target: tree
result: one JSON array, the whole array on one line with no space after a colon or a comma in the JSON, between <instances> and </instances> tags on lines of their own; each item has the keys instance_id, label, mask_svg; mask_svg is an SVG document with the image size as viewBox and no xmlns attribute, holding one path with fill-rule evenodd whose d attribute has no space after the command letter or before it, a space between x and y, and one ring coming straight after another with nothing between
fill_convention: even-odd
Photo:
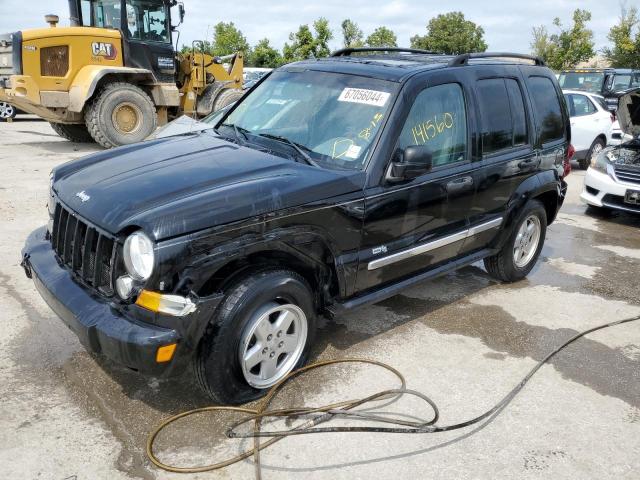
<instances>
[{"instance_id":1,"label":"tree","mask_svg":"<svg viewBox=\"0 0 640 480\"><path fill-rule=\"evenodd\" d=\"M393 31L384 26L380 26L371 33L366 39L366 45L370 47L397 47L397 37Z\"/></svg>"},{"instance_id":2,"label":"tree","mask_svg":"<svg viewBox=\"0 0 640 480\"><path fill-rule=\"evenodd\" d=\"M345 48L355 48L364 46L363 37L363 31L359 28L358 24L349 19L345 19L341 24L343 37L343 44Z\"/></svg>"},{"instance_id":3,"label":"tree","mask_svg":"<svg viewBox=\"0 0 640 480\"><path fill-rule=\"evenodd\" d=\"M308 25L301 25L297 32L290 33L289 37L290 43L285 43L283 50L283 56L286 63L312 58L327 57L330 53L328 42L333 38L333 34L329 27L328 20L322 17L313 23L315 37Z\"/></svg>"},{"instance_id":4,"label":"tree","mask_svg":"<svg viewBox=\"0 0 640 480\"><path fill-rule=\"evenodd\" d=\"M553 45L551 41L547 30L545 26L541 26L537 27L533 27L532 31L533 39L531 43L532 54L542 59L547 62L551 54L553 49Z\"/></svg>"},{"instance_id":5,"label":"tree","mask_svg":"<svg viewBox=\"0 0 640 480\"><path fill-rule=\"evenodd\" d=\"M249 62L251 66L258 67L275 68L281 65L283 61L282 56L277 50L270 45L269 39L265 38L258 42L252 50Z\"/></svg>"},{"instance_id":6,"label":"tree","mask_svg":"<svg viewBox=\"0 0 640 480\"><path fill-rule=\"evenodd\" d=\"M487 50L487 45L484 40L484 29L473 22L465 19L463 12L453 12L441 14L430 20L427 26L427 34L423 36L417 35L410 38L412 48L418 48L445 54L457 54L473 52L483 52Z\"/></svg>"},{"instance_id":7,"label":"tree","mask_svg":"<svg viewBox=\"0 0 640 480\"><path fill-rule=\"evenodd\" d=\"M604 55L613 67L622 68L640 68L640 31L636 28L640 22L637 8L633 6L627 10L622 4L618 24L612 26L607 37L612 43L614 47L607 47L603 49ZM636 30L634 35L634 28Z\"/></svg>"},{"instance_id":8,"label":"tree","mask_svg":"<svg viewBox=\"0 0 640 480\"><path fill-rule=\"evenodd\" d=\"M559 32L549 35L543 58L552 69L559 70L565 69L573 67L578 63L586 61L593 57L595 53L594 49L593 32L586 27L586 23L591 20L591 12L581 9L576 9L573 13L573 25L569 28L563 28L561 20L557 17L553 20L553 24ZM536 44L536 33L546 32L545 28L542 26L533 30L534 39L532 46ZM538 38L537 41L539 43L545 39Z\"/></svg>"},{"instance_id":9,"label":"tree","mask_svg":"<svg viewBox=\"0 0 640 480\"><path fill-rule=\"evenodd\" d=\"M232 54L241 51L245 53L245 58L250 56L250 48L246 39L240 30L236 28L233 22L226 23L224 22L219 22L214 28L213 46L212 44L211 54L215 56L222 56Z\"/></svg>"}]
</instances>

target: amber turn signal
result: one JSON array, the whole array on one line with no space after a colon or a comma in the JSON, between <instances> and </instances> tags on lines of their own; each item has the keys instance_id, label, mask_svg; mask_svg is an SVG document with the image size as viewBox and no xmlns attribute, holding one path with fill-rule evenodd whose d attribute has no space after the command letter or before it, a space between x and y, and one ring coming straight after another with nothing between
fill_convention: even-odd
<instances>
[{"instance_id":1,"label":"amber turn signal","mask_svg":"<svg viewBox=\"0 0 640 480\"><path fill-rule=\"evenodd\" d=\"M163 363L167 362L171 360L174 354L176 348L176 344L175 343L167 345L158 348L156 356L156 363Z\"/></svg>"}]
</instances>

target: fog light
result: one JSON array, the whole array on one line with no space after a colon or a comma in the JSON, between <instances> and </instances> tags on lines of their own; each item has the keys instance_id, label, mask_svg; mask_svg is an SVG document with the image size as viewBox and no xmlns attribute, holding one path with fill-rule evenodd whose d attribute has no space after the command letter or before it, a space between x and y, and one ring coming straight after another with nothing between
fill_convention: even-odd
<instances>
[{"instance_id":1,"label":"fog light","mask_svg":"<svg viewBox=\"0 0 640 480\"><path fill-rule=\"evenodd\" d=\"M172 358L176 348L176 343L167 345L158 348L156 356L156 363L162 363L170 361Z\"/></svg>"},{"instance_id":2,"label":"fog light","mask_svg":"<svg viewBox=\"0 0 640 480\"><path fill-rule=\"evenodd\" d=\"M123 299L127 299L131 295L133 288L133 279L127 275L119 277L116 281L116 290L119 296Z\"/></svg>"},{"instance_id":3,"label":"fog light","mask_svg":"<svg viewBox=\"0 0 640 480\"><path fill-rule=\"evenodd\" d=\"M136 301L136 305L140 306L149 310L176 316L184 316L196 310L196 306L191 299L177 295L167 295L142 289Z\"/></svg>"}]
</instances>

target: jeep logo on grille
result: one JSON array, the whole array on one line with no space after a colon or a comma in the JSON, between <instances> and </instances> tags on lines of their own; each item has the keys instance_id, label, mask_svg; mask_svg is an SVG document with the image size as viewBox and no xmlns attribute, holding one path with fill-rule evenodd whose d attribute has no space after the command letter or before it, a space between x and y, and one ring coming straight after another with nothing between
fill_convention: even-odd
<instances>
[{"instance_id":1,"label":"jeep logo on grille","mask_svg":"<svg viewBox=\"0 0 640 480\"><path fill-rule=\"evenodd\" d=\"M100 56L110 60L115 59L117 55L117 50L114 45L110 43L98 42L93 42L91 46L92 50L92 54L95 56Z\"/></svg>"}]
</instances>

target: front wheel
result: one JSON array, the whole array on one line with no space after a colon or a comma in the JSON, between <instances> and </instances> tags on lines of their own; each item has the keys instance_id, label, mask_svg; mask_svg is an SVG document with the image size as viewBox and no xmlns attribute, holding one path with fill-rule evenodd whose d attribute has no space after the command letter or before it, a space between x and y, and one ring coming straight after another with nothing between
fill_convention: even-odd
<instances>
[{"instance_id":1,"label":"front wheel","mask_svg":"<svg viewBox=\"0 0 640 480\"><path fill-rule=\"evenodd\" d=\"M201 343L195 362L196 379L205 393L214 401L221 404L236 404L248 402L265 394L267 390L305 362L315 335L315 310L311 291L305 280L296 273L288 270L265 270L243 278L230 288L210 324Z\"/></svg>"},{"instance_id":2,"label":"front wheel","mask_svg":"<svg viewBox=\"0 0 640 480\"><path fill-rule=\"evenodd\" d=\"M500 251L495 255L484 259L484 265L490 275L499 280L507 282L513 282L525 278L535 264L541 252L545 239L547 223L546 211L542 203L537 200L531 200L526 204L517 221L514 230Z\"/></svg>"},{"instance_id":3,"label":"front wheel","mask_svg":"<svg viewBox=\"0 0 640 480\"><path fill-rule=\"evenodd\" d=\"M85 122L92 137L103 147L108 148L140 142L144 140L155 131L157 124L157 116L155 106L148 94L138 86L124 82L116 82L108 84L102 88L96 97L87 107L85 113Z\"/></svg>"}]
</instances>

